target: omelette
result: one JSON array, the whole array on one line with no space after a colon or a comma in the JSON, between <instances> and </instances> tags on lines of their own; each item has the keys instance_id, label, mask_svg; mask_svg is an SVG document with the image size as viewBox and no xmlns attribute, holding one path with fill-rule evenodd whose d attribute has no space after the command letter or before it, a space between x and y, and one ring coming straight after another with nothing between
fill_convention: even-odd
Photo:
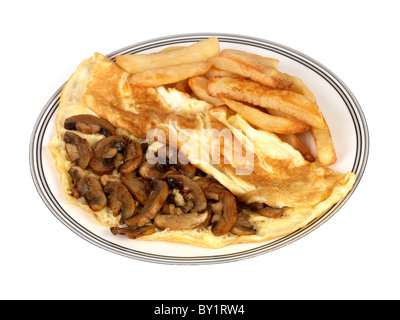
<instances>
[{"instance_id":1,"label":"omelette","mask_svg":"<svg viewBox=\"0 0 400 320\"><path fill-rule=\"evenodd\" d=\"M95 221L116 234L124 234L139 241L166 241L183 243L210 248L219 248L238 243L262 242L289 234L303 227L323 214L347 195L352 188L356 178L352 172L340 173L322 165L318 161L308 162L301 153L274 133L255 127L238 114L223 104L216 106L171 86L143 87L132 84L129 80L130 74L104 55L97 53L80 64L63 88L56 118L56 132L49 145L67 200L92 215ZM176 168L150 181L143 178L145 169L155 170L158 165L149 166L149 154L156 158L166 144L173 145L196 171L195 175L186 175ZM140 182L148 192L144 200L138 196L126 202L117 199L113 190L119 188L127 175ZM102 125L66 125L72 119L84 115L101 119L115 129L105 130ZM72 154L84 148L73 145L77 141L86 147L87 161L82 166ZM101 144L112 137L120 139L104 152L111 155L100 159L99 152ZM134 160L127 155L128 146L142 146L135 151L141 155L141 160L137 165L132 164ZM87 191L87 184L104 191L105 198L94 196ZM217 194L206 191L210 181L219 190ZM136 169L124 175L122 170L132 165ZM96 160L109 169L96 169ZM124 232L128 227L135 231L134 236ZM234 218L224 211L227 206ZM86 185L82 187L78 182L84 180ZM183 221L192 221L186 225ZM90 204L96 202L96 207Z\"/></svg>"}]
</instances>

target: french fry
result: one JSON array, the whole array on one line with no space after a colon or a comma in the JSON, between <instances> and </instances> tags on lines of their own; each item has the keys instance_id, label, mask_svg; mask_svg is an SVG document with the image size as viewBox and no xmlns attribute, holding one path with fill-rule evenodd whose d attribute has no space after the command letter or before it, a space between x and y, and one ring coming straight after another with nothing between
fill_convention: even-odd
<instances>
[{"instance_id":1,"label":"french fry","mask_svg":"<svg viewBox=\"0 0 400 320\"><path fill-rule=\"evenodd\" d=\"M180 49L185 48L184 46L169 46L167 47L166 47L158 52L158 53L163 52L165 53L166 52L172 51ZM151 54L155 54L157 53L153 53Z\"/></svg>"},{"instance_id":2,"label":"french fry","mask_svg":"<svg viewBox=\"0 0 400 320\"><path fill-rule=\"evenodd\" d=\"M207 92L212 96L217 96L217 94L221 94L230 99L246 102L266 109L279 111L295 119L306 123L318 129L323 129L325 125L323 117L319 110L318 106L306 98L299 94L286 90L273 90L254 81L244 79L229 77L213 77L209 79L207 86Z\"/></svg>"},{"instance_id":3,"label":"french fry","mask_svg":"<svg viewBox=\"0 0 400 320\"><path fill-rule=\"evenodd\" d=\"M204 75L204 77L208 78L216 76L228 76L233 77L237 76L240 77L240 76L234 73L226 71L226 70L219 69L214 67L211 67Z\"/></svg>"},{"instance_id":4,"label":"french fry","mask_svg":"<svg viewBox=\"0 0 400 320\"><path fill-rule=\"evenodd\" d=\"M170 66L162 68L150 70L145 71L128 76L128 82L132 85L136 86L149 87L155 87L159 86L178 82L194 76L201 75L208 71L212 64L208 62L198 62L196 63L188 63L177 65Z\"/></svg>"},{"instance_id":5,"label":"french fry","mask_svg":"<svg viewBox=\"0 0 400 320\"><path fill-rule=\"evenodd\" d=\"M334 164L337 160L337 158L330 131L330 130L324 118L324 127L321 129L311 128L310 131L314 139L315 144L318 156L318 160L322 165L327 166Z\"/></svg>"},{"instance_id":6,"label":"french fry","mask_svg":"<svg viewBox=\"0 0 400 320\"><path fill-rule=\"evenodd\" d=\"M227 105L231 109L239 114L243 118L247 121L256 126L264 130L271 132L283 134L290 134L309 131L310 127L306 124L298 121L276 116L272 116L266 113L255 108L236 101L225 98L221 95L216 96Z\"/></svg>"},{"instance_id":7,"label":"french fry","mask_svg":"<svg viewBox=\"0 0 400 320\"><path fill-rule=\"evenodd\" d=\"M291 75L287 75L291 80L293 84L289 90L299 94L300 94L307 98L311 101L316 104L316 99L314 94L313 93L305 84L301 79L295 76Z\"/></svg>"},{"instance_id":8,"label":"french fry","mask_svg":"<svg viewBox=\"0 0 400 320\"><path fill-rule=\"evenodd\" d=\"M302 142L297 136L296 134L287 134L281 135L283 134L279 135L278 135L281 139L283 141L289 144L295 149L299 151L301 153L305 160L311 162L315 161L315 157L314 156L311 152ZM268 112L272 115L282 117L288 117L288 116L279 111L269 109Z\"/></svg>"},{"instance_id":9,"label":"french fry","mask_svg":"<svg viewBox=\"0 0 400 320\"><path fill-rule=\"evenodd\" d=\"M261 64L267 67L270 67L278 70L279 64L279 60L255 54L249 53L245 51L238 50L232 49L225 49L221 51L220 55L241 61L251 66L258 68L260 63Z\"/></svg>"},{"instance_id":10,"label":"french fry","mask_svg":"<svg viewBox=\"0 0 400 320\"><path fill-rule=\"evenodd\" d=\"M278 89L286 89L290 88L291 84L290 80L284 74L277 70L273 68L260 63L256 64L250 65L242 61L222 56L216 56L209 59L209 61L213 63L213 67L237 74L242 76L253 80L271 88Z\"/></svg>"},{"instance_id":11,"label":"french fry","mask_svg":"<svg viewBox=\"0 0 400 320\"><path fill-rule=\"evenodd\" d=\"M289 144L295 149L301 153L304 159L310 162L314 162L315 158L311 151L304 145L302 141L298 138L296 134L278 134L279 138L284 142L288 143Z\"/></svg>"},{"instance_id":12,"label":"french fry","mask_svg":"<svg viewBox=\"0 0 400 320\"><path fill-rule=\"evenodd\" d=\"M209 58L219 54L220 50L219 42L216 37L210 37L210 38L200 41L186 47L166 50L152 54L137 54L119 55L115 57L118 66L129 73L133 74L153 69L157 69L180 64L203 62L207 61Z\"/></svg>"},{"instance_id":13,"label":"french fry","mask_svg":"<svg viewBox=\"0 0 400 320\"><path fill-rule=\"evenodd\" d=\"M336 154L328 125L327 126L326 122L324 118L324 127L321 129L311 127L310 132L314 140L317 151L318 157L319 162L323 165L327 166L331 165L335 163L337 159ZM310 153L306 147L301 145L302 144L300 140L296 141L296 136L295 135L283 137L284 141L290 144L302 154L305 159L311 162L316 160L314 156ZM315 98L313 94L304 84L301 79L297 78L295 81L295 85L299 94L301 94L306 97L315 101ZM274 110L268 110L272 115L279 116L284 116L284 114L278 111ZM314 160L311 160L312 157Z\"/></svg>"},{"instance_id":14,"label":"french fry","mask_svg":"<svg viewBox=\"0 0 400 320\"><path fill-rule=\"evenodd\" d=\"M324 125L322 129L312 128L311 127L310 132L314 140L318 156L318 160L322 165L327 166L334 164L337 160L337 158L332 139L330 130L324 118ZM300 78L294 76L290 76L293 82L293 86L289 89L292 91L302 95L311 101L316 104L316 100L314 95L312 91L308 88ZM294 135L289 135L285 136L282 136L282 140L290 144L301 153L305 159L311 162L316 160L311 160L313 156L306 147L301 145L301 141ZM270 110L271 114L281 116L282 114L276 111Z\"/></svg>"},{"instance_id":15,"label":"french fry","mask_svg":"<svg viewBox=\"0 0 400 320\"><path fill-rule=\"evenodd\" d=\"M190 88L194 94L198 99L203 100L215 106L223 105L224 103L219 99L215 97L210 96L207 92L207 86L208 80L206 77L202 76L195 76L197 77L193 77L188 80L188 84Z\"/></svg>"},{"instance_id":16,"label":"french fry","mask_svg":"<svg viewBox=\"0 0 400 320\"><path fill-rule=\"evenodd\" d=\"M322 129L315 128L311 128L310 132L313 137L315 144L318 156L318 160L322 165L327 166L334 164L337 160L336 152L334 146L331 135L329 127L324 118L324 125ZM292 91L302 95L311 101L316 104L316 100L315 96L311 90L307 87L303 80L297 77L292 75L288 75L292 81L294 85L289 89ZM308 155L304 154L302 155L305 157Z\"/></svg>"}]
</instances>

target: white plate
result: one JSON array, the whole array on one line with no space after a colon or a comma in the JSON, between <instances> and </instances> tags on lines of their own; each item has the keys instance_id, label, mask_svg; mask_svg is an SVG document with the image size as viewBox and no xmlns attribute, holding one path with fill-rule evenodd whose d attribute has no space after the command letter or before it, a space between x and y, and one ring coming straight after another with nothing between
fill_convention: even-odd
<instances>
[{"instance_id":1,"label":"white plate","mask_svg":"<svg viewBox=\"0 0 400 320\"><path fill-rule=\"evenodd\" d=\"M238 35L224 34L184 34L154 39L136 44L111 53L107 57L114 58L116 54L139 53L151 53L171 45L190 44L214 36L219 38L221 49L230 48L242 50L275 58L280 60L280 71L300 77L315 94L318 104L330 127L337 154L338 160L331 168L340 172L352 171L358 176L351 192L340 202L335 205L326 213L303 228L286 236L268 242L252 244L238 244L219 249L207 249L185 244L132 240L125 237L113 236L109 230L99 225L90 215L66 201L52 157L48 149L48 144L55 131L54 120L58 107L62 87L52 96L40 114L33 130L30 147L30 161L32 177L39 194L49 209L60 221L74 232L91 243L104 249L127 257L151 262L171 264L202 264L228 262L252 257L272 251L290 243L304 236L325 222L341 208L352 194L359 183L367 162L369 146L368 128L362 111L354 96L342 81L324 66L304 54L284 46L261 39ZM309 140L309 145L313 150L313 143Z\"/></svg>"}]
</instances>

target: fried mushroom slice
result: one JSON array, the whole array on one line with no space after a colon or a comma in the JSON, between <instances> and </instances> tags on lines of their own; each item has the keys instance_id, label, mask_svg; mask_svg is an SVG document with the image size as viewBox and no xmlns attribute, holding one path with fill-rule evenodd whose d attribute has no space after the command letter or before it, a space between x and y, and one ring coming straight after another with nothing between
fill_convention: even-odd
<instances>
[{"instance_id":1,"label":"fried mushroom slice","mask_svg":"<svg viewBox=\"0 0 400 320\"><path fill-rule=\"evenodd\" d=\"M168 175L167 180L171 188L176 188L180 190L184 197L186 201L191 200L195 205L191 208L190 212L202 212L206 210L207 206L207 202L203 192L200 187L196 183L196 182L184 175Z\"/></svg>"},{"instance_id":2,"label":"fried mushroom slice","mask_svg":"<svg viewBox=\"0 0 400 320\"><path fill-rule=\"evenodd\" d=\"M218 200L219 198L219 193L222 191L227 191L227 189L215 179L210 177L202 177L198 179L197 178L196 182L202 190L207 200Z\"/></svg>"},{"instance_id":3,"label":"fried mushroom slice","mask_svg":"<svg viewBox=\"0 0 400 320\"><path fill-rule=\"evenodd\" d=\"M124 153L124 162L119 168L119 172L122 174L127 174L127 173L135 171L141 164L143 160L143 151L140 143L136 141L132 140L131 140L126 147Z\"/></svg>"},{"instance_id":4,"label":"fried mushroom slice","mask_svg":"<svg viewBox=\"0 0 400 320\"><path fill-rule=\"evenodd\" d=\"M72 166L68 171L72 178L74 183L73 190L74 194L72 195L76 198L80 197L80 196L84 197L90 208L94 211L99 211L106 207L107 203L107 199L101 184L99 180L85 173L83 169L78 166Z\"/></svg>"},{"instance_id":5,"label":"fried mushroom slice","mask_svg":"<svg viewBox=\"0 0 400 320\"><path fill-rule=\"evenodd\" d=\"M177 165L180 172L186 176L190 178L192 178L196 175L197 171L197 168L195 167L190 163L185 163L187 164L182 163L178 163Z\"/></svg>"},{"instance_id":6,"label":"fried mushroom slice","mask_svg":"<svg viewBox=\"0 0 400 320\"><path fill-rule=\"evenodd\" d=\"M270 218L275 218L280 217L282 216L285 209L283 208L277 208L271 207L265 204L261 203L253 203L249 205L249 206L251 210L263 216Z\"/></svg>"},{"instance_id":7,"label":"fried mushroom slice","mask_svg":"<svg viewBox=\"0 0 400 320\"><path fill-rule=\"evenodd\" d=\"M97 158L98 157L109 159L115 157L118 151L119 152L123 151L126 147L129 142L129 138L127 136L121 135L114 135L103 139L97 142L95 146L93 148L94 154Z\"/></svg>"},{"instance_id":8,"label":"fried mushroom slice","mask_svg":"<svg viewBox=\"0 0 400 320\"><path fill-rule=\"evenodd\" d=\"M114 164L113 159L118 153L123 151L129 142L129 138L125 136L121 135L114 135L103 139L97 142L93 148L94 154L92 158L89 163L89 167L96 173L100 175L108 174L112 172L115 168Z\"/></svg>"},{"instance_id":9,"label":"fried mushroom slice","mask_svg":"<svg viewBox=\"0 0 400 320\"><path fill-rule=\"evenodd\" d=\"M91 148L87 140L72 132L67 131L64 135L65 148L69 158L71 162L83 169L87 167L92 157L93 153Z\"/></svg>"},{"instance_id":10,"label":"fried mushroom slice","mask_svg":"<svg viewBox=\"0 0 400 320\"><path fill-rule=\"evenodd\" d=\"M97 174L101 176L104 175L110 174L115 169L115 165L114 164L113 159L107 159L96 157L92 157L92 158L89 163L89 167Z\"/></svg>"},{"instance_id":11,"label":"fried mushroom slice","mask_svg":"<svg viewBox=\"0 0 400 320\"><path fill-rule=\"evenodd\" d=\"M184 154L176 149L166 145L164 145L158 149L157 154L160 163L170 164L171 165L176 165L176 166L180 172L190 178L193 178L197 172L197 168L190 163L184 155ZM183 161L180 160L183 159Z\"/></svg>"},{"instance_id":12,"label":"fried mushroom slice","mask_svg":"<svg viewBox=\"0 0 400 320\"><path fill-rule=\"evenodd\" d=\"M162 207L161 212L161 213L169 215L182 215L186 213L181 209L182 208L176 206L175 204L171 203L167 203Z\"/></svg>"},{"instance_id":13,"label":"fried mushroom slice","mask_svg":"<svg viewBox=\"0 0 400 320\"><path fill-rule=\"evenodd\" d=\"M144 206L147 202L149 197L150 189L150 181L146 180L141 177L137 177L136 172L131 172L129 173L121 176L121 181L132 195L134 199L138 201L140 205Z\"/></svg>"},{"instance_id":14,"label":"fried mushroom slice","mask_svg":"<svg viewBox=\"0 0 400 320\"><path fill-rule=\"evenodd\" d=\"M179 174L179 172L170 168L169 165L162 164L156 163L157 164L152 164L146 161L142 163L139 169L139 173L142 178L149 180L161 180L165 179L168 175L173 174Z\"/></svg>"},{"instance_id":15,"label":"fried mushroom slice","mask_svg":"<svg viewBox=\"0 0 400 320\"><path fill-rule=\"evenodd\" d=\"M211 229L213 234L217 236L222 236L229 232L236 223L237 221L237 209L236 200L234 196L230 192L226 191L220 191L219 196L218 202L222 203L222 211L221 209L221 205L218 206L221 211L215 211L211 221L212 223L212 227Z\"/></svg>"},{"instance_id":16,"label":"fried mushroom slice","mask_svg":"<svg viewBox=\"0 0 400 320\"><path fill-rule=\"evenodd\" d=\"M234 234L239 236L246 235L252 235L256 234L257 231L249 220L249 216L244 210L240 210L238 214L237 220L235 224L231 229L230 232Z\"/></svg>"},{"instance_id":17,"label":"fried mushroom slice","mask_svg":"<svg viewBox=\"0 0 400 320\"><path fill-rule=\"evenodd\" d=\"M64 128L68 130L77 130L83 133L87 134L91 134L100 133L107 137L115 134L116 130L112 124L106 120L96 116L88 114L83 114L79 115L72 116L66 119L64 123Z\"/></svg>"},{"instance_id":18,"label":"fried mushroom slice","mask_svg":"<svg viewBox=\"0 0 400 320\"><path fill-rule=\"evenodd\" d=\"M211 216L210 212L207 210L202 213L194 212L182 214L166 214L158 213L155 217L153 222L158 229L162 230L166 229L173 230L189 230L202 228L208 225Z\"/></svg>"},{"instance_id":19,"label":"fried mushroom slice","mask_svg":"<svg viewBox=\"0 0 400 320\"><path fill-rule=\"evenodd\" d=\"M156 215L164 205L168 196L169 192L168 186L166 182L161 180L155 180L152 185L152 191L151 191L147 202L141 210L130 218L125 221L126 225L130 227L141 227L145 225L152 220L153 220Z\"/></svg>"},{"instance_id":20,"label":"fried mushroom slice","mask_svg":"<svg viewBox=\"0 0 400 320\"><path fill-rule=\"evenodd\" d=\"M103 186L104 193L107 195L109 208L112 210L114 216L121 214L122 221L126 220L133 216L136 208L136 203L129 192L127 188L121 183L114 178L107 175L101 177L100 181Z\"/></svg>"},{"instance_id":21,"label":"fried mushroom slice","mask_svg":"<svg viewBox=\"0 0 400 320\"><path fill-rule=\"evenodd\" d=\"M164 205L159 213L168 214L173 214L177 215L184 214L186 213L179 207L181 207L180 205L176 203L176 194L174 194L174 191L170 193L169 194L166 201ZM184 202L183 198L182 201Z\"/></svg>"},{"instance_id":22,"label":"fried mushroom slice","mask_svg":"<svg viewBox=\"0 0 400 320\"><path fill-rule=\"evenodd\" d=\"M155 233L155 226L153 225L144 225L146 226L138 227L114 227L110 228L110 232L111 231L113 235L122 234L129 238L130 239L136 239L142 236L146 235L150 235L154 233Z\"/></svg>"}]
</instances>

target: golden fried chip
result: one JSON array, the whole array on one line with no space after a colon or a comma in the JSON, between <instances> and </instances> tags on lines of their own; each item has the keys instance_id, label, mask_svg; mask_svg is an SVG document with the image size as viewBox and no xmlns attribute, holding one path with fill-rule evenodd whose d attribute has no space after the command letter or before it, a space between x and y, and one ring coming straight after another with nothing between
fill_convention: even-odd
<instances>
[{"instance_id":1,"label":"golden fried chip","mask_svg":"<svg viewBox=\"0 0 400 320\"><path fill-rule=\"evenodd\" d=\"M296 134L280 134L279 137L282 141L287 143L291 145L294 149L298 150L301 153L305 160L311 162L315 161L315 158L311 151L306 147L302 141L298 138Z\"/></svg>"},{"instance_id":2,"label":"golden fried chip","mask_svg":"<svg viewBox=\"0 0 400 320\"><path fill-rule=\"evenodd\" d=\"M215 37L210 37L210 38L197 42L189 46L181 48L165 49L160 52L152 54L138 54L118 55L115 57L117 65L124 70L132 74L153 69L157 69L179 64L203 62L220 53L219 40Z\"/></svg>"},{"instance_id":3,"label":"golden fried chip","mask_svg":"<svg viewBox=\"0 0 400 320\"><path fill-rule=\"evenodd\" d=\"M226 104L230 108L241 115L242 118L261 129L271 132L283 134L288 134L304 132L308 131L311 127L303 122L302 122L282 117L274 116L268 114L257 109L258 108L251 107L239 102L225 98L218 94L218 98Z\"/></svg>"},{"instance_id":4,"label":"golden fried chip","mask_svg":"<svg viewBox=\"0 0 400 320\"><path fill-rule=\"evenodd\" d=\"M211 60L213 67L220 69L240 75L244 77L249 78L271 88L278 89L289 89L291 85L291 81L282 73L274 68L266 66L265 64L258 63L248 64L243 61L238 60L228 57L220 56L216 56L209 59Z\"/></svg>"},{"instance_id":5,"label":"golden fried chip","mask_svg":"<svg viewBox=\"0 0 400 320\"><path fill-rule=\"evenodd\" d=\"M303 81L303 80L298 77L291 75L287 75L291 80L293 84L290 89L290 91L292 91L301 95L302 95L311 101L316 104L316 100L315 96L311 90L307 87Z\"/></svg>"},{"instance_id":6,"label":"golden fried chip","mask_svg":"<svg viewBox=\"0 0 400 320\"><path fill-rule=\"evenodd\" d=\"M322 130L325 126L323 117L318 108L315 104L303 96L299 94L286 90L273 90L256 82L251 80L228 77L214 77L209 79L207 87L207 92L212 96L217 96L217 94L222 94L228 98L252 104L267 109L279 111L297 120L305 122L311 126Z\"/></svg>"},{"instance_id":7,"label":"golden fried chip","mask_svg":"<svg viewBox=\"0 0 400 320\"><path fill-rule=\"evenodd\" d=\"M208 71L212 64L208 62L198 62L194 63L187 63L178 65L174 65L157 69L148 70L128 76L128 80L130 84L136 86L151 87L155 87L178 82L194 76L201 75Z\"/></svg>"},{"instance_id":8,"label":"golden fried chip","mask_svg":"<svg viewBox=\"0 0 400 320\"><path fill-rule=\"evenodd\" d=\"M169 46L159 51L159 53L163 52L163 53L172 51L180 49L185 48L184 46ZM155 54L157 53L152 53Z\"/></svg>"},{"instance_id":9,"label":"golden fried chip","mask_svg":"<svg viewBox=\"0 0 400 320\"><path fill-rule=\"evenodd\" d=\"M193 77L188 80L188 84L191 89L196 97L201 100L203 100L215 106L223 105L224 103L219 99L215 97L210 96L207 92L207 87L208 79L203 76L195 76L197 77Z\"/></svg>"},{"instance_id":10,"label":"golden fried chip","mask_svg":"<svg viewBox=\"0 0 400 320\"><path fill-rule=\"evenodd\" d=\"M228 71L217 68L212 66L204 75L204 77L208 78L220 76L225 76L236 77L234 76L241 77L240 75Z\"/></svg>"},{"instance_id":11,"label":"golden fried chip","mask_svg":"<svg viewBox=\"0 0 400 320\"><path fill-rule=\"evenodd\" d=\"M222 50L220 55L222 56L231 58L245 63L256 68L261 68L263 67L259 65L262 65L266 67L270 67L278 70L279 64L279 60L255 54L254 54L244 51L232 49L225 49L223 50Z\"/></svg>"},{"instance_id":12,"label":"golden fried chip","mask_svg":"<svg viewBox=\"0 0 400 320\"><path fill-rule=\"evenodd\" d=\"M311 128L310 132L313 136L318 155L318 159L321 164L327 166L334 164L336 162L337 158L331 135L329 128L324 118L324 125L322 129L315 128ZM317 104L315 96L311 90L307 86L300 78L292 75L288 75L292 81L294 85L289 89L292 91L302 95L314 103ZM307 157L310 155L305 154Z\"/></svg>"},{"instance_id":13,"label":"golden fried chip","mask_svg":"<svg viewBox=\"0 0 400 320\"><path fill-rule=\"evenodd\" d=\"M311 128L310 131L314 139L317 151L318 156L318 160L322 165L327 166L334 164L337 160L337 158L330 131L330 130L324 119L325 126L321 129Z\"/></svg>"}]
</instances>

